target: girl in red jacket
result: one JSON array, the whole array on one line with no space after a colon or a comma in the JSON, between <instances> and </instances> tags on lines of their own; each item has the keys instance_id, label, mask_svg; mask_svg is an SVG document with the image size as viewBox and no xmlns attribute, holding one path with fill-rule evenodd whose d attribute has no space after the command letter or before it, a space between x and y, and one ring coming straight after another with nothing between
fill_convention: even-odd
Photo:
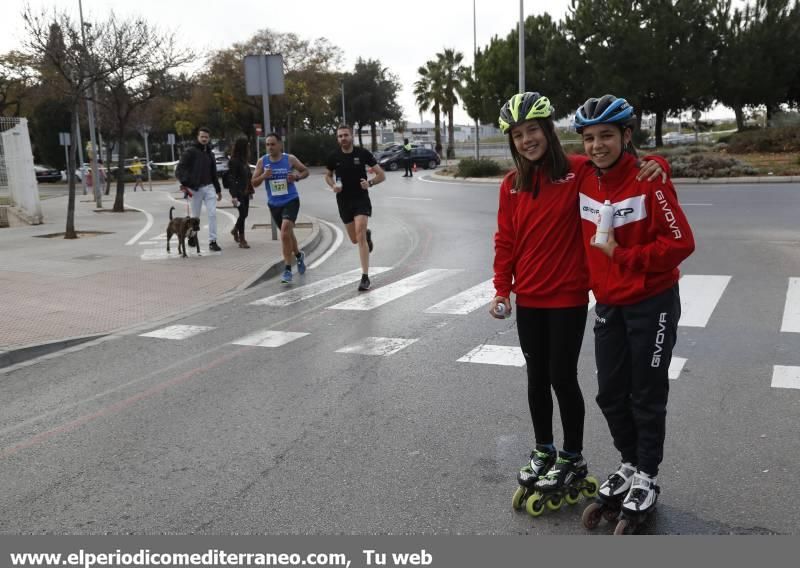
<instances>
[{"instance_id":1,"label":"girl in red jacket","mask_svg":"<svg viewBox=\"0 0 800 568\"><path fill-rule=\"evenodd\" d=\"M668 384L668 370L676 337L681 308L678 286L679 264L694 251L694 239L671 182L637 180L638 163L630 138L636 118L632 107L623 99L607 95L600 98L591 98L575 113L574 126L582 136L585 151L596 168L596 176L586 176L580 182L580 211L591 287L597 300L594 330L598 383L597 401L608 423L615 446L621 454L621 467L599 488L600 500L606 503L622 503L622 529L655 506L659 490L656 478L663 455ZM604 244L595 243L598 211L607 199L614 205L613 225Z\"/></svg>"},{"instance_id":2,"label":"girl in red jacket","mask_svg":"<svg viewBox=\"0 0 800 568\"><path fill-rule=\"evenodd\" d=\"M580 216L576 214L578 185L581 179L592 175L592 166L585 156L566 155L559 142L552 117L553 109L548 99L535 92L516 94L502 107L499 121L502 131L508 135L510 150L518 169L507 175L501 184L498 215L498 228L495 238L494 283L496 291L489 313L498 318L511 314L510 294L516 292L517 325L521 347L527 363L528 400L536 441L535 449L517 477L521 486L514 495L513 506L518 509L527 503L530 514L539 514L545 506L541 495L527 498L536 491L551 493L561 491L565 485L596 491L597 485L586 481L587 464L582 455L584 402L577 378L577 364L586 322L588 298L588 277L582 240ZM555 449L552 427L553 403L552 390L558 400L565 441L560 452ZM643 175L657 176L663 172L658 163L652 162ZM497 315L498 304L503 306L504 316ZM555 496L551 503L559 503L560 496Z\"/></svg>"}]
</instances>

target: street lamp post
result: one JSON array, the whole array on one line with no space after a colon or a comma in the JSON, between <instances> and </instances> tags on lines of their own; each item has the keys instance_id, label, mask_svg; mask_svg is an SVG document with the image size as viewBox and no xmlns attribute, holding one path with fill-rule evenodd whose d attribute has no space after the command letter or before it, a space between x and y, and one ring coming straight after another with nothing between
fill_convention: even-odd
<instances>
[{"instance_id":1,"label":"street lamp post","mask_svg":"<svg viewBox=\"0 0 800 568\"><path fill-rule=\"evenodd\" d=\"M102 207L102 192L99 181L97 156L98 158L98 147L96 139L94 105L92 96L87 97L87 111L89 127L90 139L92 147L91 160L91 164L94 194L97 209ZM80 25L81 29L84 56L88 56L88 50L86 46L85 29L82 10L82 1L79 0ZM92 82L93 93L96 94L96 90L94 87L94 80ZM85 175L81 176L85 179Z\"/></svg>"},{"instance_id":2,"label":"street lamp post","mask_svg":"<svg viewBox=\"0 0 800 568\"><path fill-rule=\"evenodd\" d=\"M525 92L525 51L524 28L524 19L523 0L520 0L520 10L519 33L519 52L518 56L519 62L519 92L521 93Z\"/></svg>"},{"instance_id":3,"label":"street lamp post","mask_svg":"<svg viewBox=\"0 0 800 568\"><path fill-rule=\"evenodd\" d=\"M346 118L345 105L345 99L344 82L342 79L341 83L341 87L342 109L342 120L343 124L347 124Z\"/></svg>"}]
</instances>

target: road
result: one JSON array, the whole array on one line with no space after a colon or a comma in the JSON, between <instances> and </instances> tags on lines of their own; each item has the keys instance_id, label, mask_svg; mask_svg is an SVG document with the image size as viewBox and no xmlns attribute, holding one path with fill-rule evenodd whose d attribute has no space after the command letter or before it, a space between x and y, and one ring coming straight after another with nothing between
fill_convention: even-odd
<instances>
[{"instance_id":1,"label":"road","mask_svg":"<svg viewBox=\"0 0 800 568\"><path fill-rule=\"evenodd\" d=\"M408 180L393 172L373 193L374 267L373 290L359 297L357 286L357 255L349 240L332 249L340 229L333 198L316 175L300 185L303 212L327 221L325 243L307 262L327 258L288 288L275 279L191 315L0 374L0 394L4 408L0 422L0 533L272 534L587 534L579 522L584 503L535 519L510 509L516 471L530 452L532 435L514 320L495 321L485 311L492 292L477 288L491 279L497 189L489 185ZM796 213L800 208L800 188L793 184L678 187L699 248L683 265L683 314L671 391L660 509L646 530L652 534L797 533L800 515L792 497L796 489L800 391L791 380L800 365L795 303L786 308L791 279L800 277L800 252ZM592 333L588 323L579 373L587 404L585 455L598 479L610 473L618 462L604 420L596 408ZM772 387L774 373L784 385Z\"/></svg>"}]
</instances>

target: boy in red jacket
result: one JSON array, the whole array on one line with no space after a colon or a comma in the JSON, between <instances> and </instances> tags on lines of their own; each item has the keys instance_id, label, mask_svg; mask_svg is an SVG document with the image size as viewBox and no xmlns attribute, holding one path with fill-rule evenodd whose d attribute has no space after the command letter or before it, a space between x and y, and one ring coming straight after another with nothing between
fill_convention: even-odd
<instances>
[{"instance_id":1,"label":"boy in red jacket","mask_svg":"<svg viewBox=\"0 0 800 568\"><path fill-rule=\"evenodd\" d=\"M671 182L637 180L638 163L631 139L635 116L632 107L623 99L606 95L588 100L576 113L573 125L582 136L585 151L596 168L597 176L584 178L580 186L580 212L591 286L597 300L594 330L599 391L596 399L607 421L616 447L621 454L621 467L599 488L600 499L609 502L622 502L622 528L654 507L659 489L655 480L663 455L668 384L668 370L676 340L681 308L678 286L680 263L695 250L694 238ZM598 211L606 199L614 206L613 225L605 244L595 243Z\"/></svg>"}]
</instances>

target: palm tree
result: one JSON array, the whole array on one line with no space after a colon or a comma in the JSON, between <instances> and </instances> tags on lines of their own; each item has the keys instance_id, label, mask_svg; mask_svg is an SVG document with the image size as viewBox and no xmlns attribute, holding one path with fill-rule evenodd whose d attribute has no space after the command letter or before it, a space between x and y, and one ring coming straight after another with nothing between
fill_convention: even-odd
<instances>
[{"instance_id":1,"label":"palm tree","mask_svg":"<svg viewBox=\"0 0 800 568\"><path fill-rule=\"evenodd\" d=\"M440 117L442 106L441 71L436 61L429 61L417 70L420 77L414 84L414 94L416 98L416 104L421 112L432 111L434 115L435 127L435 144L437 149L441 148L441 133L440 129L441 121Z\"/></svg>"},{"instance_id":2,"label":"palm tree","mask_svg":"<svg viewBox=\"0 0 800 568\"><path fill-rule=\"evenodd\" d=\"M446 113L448 117L448 140L447 156L450 160L455 157L454 136L454 126L453 109L458 103L458 91L461 85L465 70L461 64L463 60L463 54L452 49L447 48L441 53L437 53L437 65L441 74L441 94L442 100L441 105L442 111Z\"/></svg>"}]
</instances>

